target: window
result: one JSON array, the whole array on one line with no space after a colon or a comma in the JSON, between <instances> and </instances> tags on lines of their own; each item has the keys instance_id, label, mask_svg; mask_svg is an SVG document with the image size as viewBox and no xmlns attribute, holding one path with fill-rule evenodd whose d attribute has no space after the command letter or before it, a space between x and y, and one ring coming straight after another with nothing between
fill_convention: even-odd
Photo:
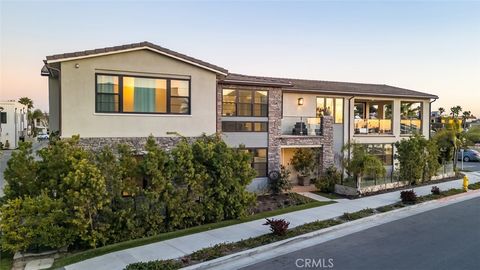
<instances>
[{"instance_id":1,"label":"window","mask_svg":"<svg viewBox=\"0 0 480 270\"><path fill-rule=\"evenodd\" d=\"M96 111L107 112L119 112L119 77L117 76L97 75L96 90Z\"/></svg>"},{"instance_id":2,"label":"window","mask_svg":"<svg viewBox=\"0 0 480 270\"><path fill-rule=\"evenodd\" d=\"M7 112L0 112L0 123L5 124L7 123Z\"/></svg>"},{"instance_id":3,"label":"window","mask_svg":"<svg viewBox=\"0 0 480 270\"><path fill-rule=\"evenodd\" d=\"M146 113L169 114L190 114L190 80L158 78L152 78L133 76L111 75L102 75L98 74L96 78L96 112L131 113Z\"/></svg>"},{"instance_id":4,"label":"window","mask_svg":"<svg viewBox=\"0 0 480 270\"><path fill-rule=\"evenodd\" d=\"M343 98L333 98L317 97L316 102L317 100L317 117L321 116L326 112L331 115L332 115L334 119L334 123L339 124L343 123L343 108L344 102Z\"/></svg>"},{"instance_id":5,"label":"window","mask_svg":"<svg viewBox=\"0 0 480 270\"><path fill-rule=\"evenodd\" d=\"M267 132L268 130L268 123L266 122L255 122L233 121L223 121L222 124L222 131L225 132Z\"/></svg>"},{"instance_id":6,"label":"window","mask_svg":"<svg viewBox=\"0 0 480 270\"><path fill-rule=\"evenodd\" d=\"M384 165L389 166L393 164L393 144L367 144L366 147L368 153L373 155L377 157L382 161Z\"/></svg>"},{"instance_id":7,"label":"window","mask_svg":"<svg viewBox=\"0 0 480 270\"><path fill-rule=\"evenodd\" d=\"M401 101L401 117L400 126L401 124L400 130L401 134L408 134L421 133L422 127L422 102L405 102Z\"/></svg>"},{"instance_id":8,"label":"window","mask_svg":"<svg viewBox=\"0 0 480 270\"><path fill-rule=\"evenodd\" d=\"M252 156L252 168L254 168L257 172L257 177L267 177L267 148L248 148L244 149L241 149L241 151L249 152Z\"/></svg>"},{"instance_id":9,"label":"window","mask_svg":"<svg viewBox=\"0 0 480 270\"><path fill-rule=\"evenodd\" d=\"M380 101L369 100L362 102L356 102L354 105L354 130L355 134L392 134L392 114L393 101L379 100Z\"/></svg>"},{"instance_id":10,"label":"window","mask_svg":"<svg viewBox=\"0 0 480 270\"><path fill-rule=\"evenodd\" d=\"M252 117L250 116L259 117L268 117L268 92L266 91L240 90L224 89L223 90L222 116L237 116Z\"/></svg>"}]
</instances>

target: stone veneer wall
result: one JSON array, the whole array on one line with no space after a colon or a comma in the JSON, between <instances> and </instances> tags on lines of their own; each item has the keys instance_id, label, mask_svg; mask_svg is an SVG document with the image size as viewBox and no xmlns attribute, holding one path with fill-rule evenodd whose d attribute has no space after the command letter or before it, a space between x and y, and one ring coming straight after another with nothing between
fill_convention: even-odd
<instances>
[{"instance_id":1,"label":"stone veneer wall","mask_svg":"<svg viewBox=\"0 0 480 270\"><path fill-rule=\"evenodd\" d=\"M101 150L104 146L110 146L114 148L120 144L126 144L130 146L137 151L143 151L148 137L127 137L123 138L117 137L99 137L97 138L80 138L79 144L80 146L90 150L97 151ZM164 150L168 151L172 149L183 137L155 137L156 141ZM197 138L193 137L187 137L186 139L190 142L194 141Z\"/></svg>"},{"instance_id":2,"label":"stone veneer wall","mask_svg":"<svg viewBox=\"0 0 480 270\"><path fill-rule=\"evenodd\" d=\"M283 96L281 89L272 89L269 94L269 132L268 155L268 170L271 171L280 169L281 161L281 150L282 146L299 146L322 145L322 150L321 163L322 170L326 168L334 165L333 140L333 116L324 116L321 121L322 129L322 136L294 136L290 135L282 136L281 132L281 128Z\"/></svg>"}]
</instances>

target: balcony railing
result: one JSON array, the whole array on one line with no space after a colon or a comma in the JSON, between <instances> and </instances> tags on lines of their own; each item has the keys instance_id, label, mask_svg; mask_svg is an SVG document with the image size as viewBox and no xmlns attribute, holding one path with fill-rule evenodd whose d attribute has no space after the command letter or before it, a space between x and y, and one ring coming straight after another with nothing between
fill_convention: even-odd
<instances>
[{"instance_id":1,"label":"balcony railing","mask_svg":"<svg viewBox=\"0 0 480 270\"><path fill-rule=\"evenodd\" d=\"M422 121L418 119L403 119L401 120L400 129L400 133L403 134L411 134L420 133L421 131Z\"/></svg>"},{"instance_id":2,"label":"balcony railing","mask_svg":"<svg viewBox=\"0 0 480 270\"><path fill-rule=\"evenodd\" d=\"M354 128L355 134L392 134L392 120L390 119L355 119L354 124Z\"/></svg>"},{"instance_id":3,"label":"balcony railing","mask_svg":"<svg viewBox=\"0 0 480 270\"><path fill-rule=\"evenodd\" d=\"M321 117L313 117L291 116L284 116L282 120L281 129L282 131L282 135L305 136L321 136L322 134Z\"/></svg>"}]
</instances>

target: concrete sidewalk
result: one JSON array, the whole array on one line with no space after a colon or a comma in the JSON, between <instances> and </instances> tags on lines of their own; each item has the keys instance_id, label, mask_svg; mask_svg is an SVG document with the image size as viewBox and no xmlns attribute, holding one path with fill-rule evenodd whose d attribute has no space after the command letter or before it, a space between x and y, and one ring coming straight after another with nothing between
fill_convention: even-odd
<instances>
[{"instance_id":1,"label":"concrete sidewalk","mask_svg":"<svg viewBox=\"0 0 480 270\"><path fill-rule=\"evenodd\" d=\"M264 219L253 221L221 228L190 235L164 241L128 249L107 254L64 267L68 270L93 269L99 270L116 269L122 269L127 265L135 262L178 258L203 248L226 242L234 242L253 237L259 236L270 232L268 226L263 226ZM274 218L282 218L290 222L290 227L294 227L319 220L324 220L341 216L344 212L353 212L368 208L375 208L395 203L399 201L400 191L393 192L352 200L342 200L334 204L293 212L277 216ZM421 196L430 194L431 186L437 186L442 190L462 187L462 179L442 183L420 187L414 189L417 194ZM470 183L480 182L480 172L466 173L470 179Z\"/></svg>"}]
</instances>

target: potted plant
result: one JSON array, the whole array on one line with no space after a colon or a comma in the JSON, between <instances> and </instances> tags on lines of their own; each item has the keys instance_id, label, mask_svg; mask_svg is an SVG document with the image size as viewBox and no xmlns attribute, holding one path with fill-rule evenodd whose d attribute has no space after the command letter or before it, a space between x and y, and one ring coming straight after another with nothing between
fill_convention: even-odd
<instances>
[{"instance_id":1,"label":"potted plant","mask_svg":"<svg viewBox=\"0 0 480 270\"><path fill-rule=\"evenodd\" d=\"M310 185L310 175L315 165L315 154L313 150L309 148L300 148L295 151L291 161L291 164L298 173L298 184L304 186Z\"/></svg>"}]
</instances>

